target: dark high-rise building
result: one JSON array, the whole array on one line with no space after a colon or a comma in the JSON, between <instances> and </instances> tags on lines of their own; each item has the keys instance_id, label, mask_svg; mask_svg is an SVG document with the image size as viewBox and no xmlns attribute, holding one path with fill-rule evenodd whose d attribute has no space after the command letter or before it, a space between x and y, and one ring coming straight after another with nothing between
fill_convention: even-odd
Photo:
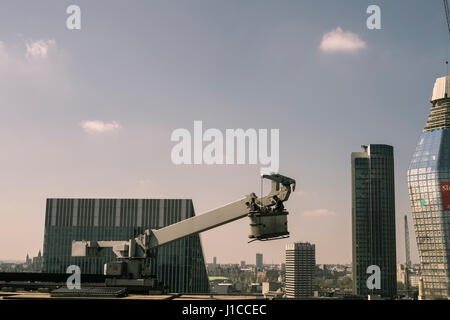
<instances>
[{"instance_id":1,"label":"dark high-rise building","mask_svg":"<svg viewBox=\"0 0 450 320\"><path fill-rule=\"evenodd\" d=\"M421 275L423 279L423 295L427 298L450 298L450 292L450 76L436 79L430 101L432 105L429 116L424 129L420 136L407 173L409 194L421 267Z\"/></svg>"},{"instance_id":2,"label":"dark high-rise building","mask_svg":"<svg viewBox=\"0 0 450 320\"><path fill-rule=\"evenodd\" d=\"M312 284L315 271L315 244L306 243L299 243L286 244L285 282L286 294L287 298L298 298L313 297L313 288Z\"/></svg>"},{"instance_id":3,"label":"dark high-rise building","mask_svg":"<svg viewBox=\"0 0 450 320\"><path fill-rule=\"evenodd\" d=\"M191 217L195 215L192 201L187 199L47 199L46 209L43 260L43 272L54 273L65 273L68 265L76 265L80 267L82 273L93 274L103 274L105 263L117 259L111 249L105 257L71 257L71 244L73 240L85 240L89 241L108 240L127 240L133 238L142 233L147 229L158 229ZM171 292L183 292L200 293L209 292L209 286L200 239L198 235L193 235L178 240L156 249L155 258L148 259L143 263L149 263L150 273L157 276L159 280L168 286Z\"/></svg>"},{"instance_id":4,"label":"dark high-rise building","mask_svg":"<svg viewBox=\"0 0 450 320\"><path fill-rule=\"evenodd\" d=\"M364 296L371 294L378 294L384 297L394 297L397 291L396 270L396 246L394 172L393 147L388 145L372 144L364 147L364 152L355 152L351 153L352 173L352 254L353 290L354 294ZM381 283L381 289L368 289L367 280L371 273L367 274L367 268L372 265L380 267Z\"/></svg>"},{"instance_id":5,"label":"dark high-rise building","mask_svg":"<svg viewBox=\"0 0 450 320\"><path fill-rule=\"evenodd\" d=\"M263 268L263 254L259 253L257 253L256 256L256 269L258 270L262 270Z\"/></svg>"}]
</instances>

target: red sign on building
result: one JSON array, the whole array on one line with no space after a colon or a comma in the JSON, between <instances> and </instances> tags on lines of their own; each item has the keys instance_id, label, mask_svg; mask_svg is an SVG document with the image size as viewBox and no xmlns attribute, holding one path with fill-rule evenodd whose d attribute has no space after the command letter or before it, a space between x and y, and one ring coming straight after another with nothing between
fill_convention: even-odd
<instances>
[{"instance_id":1,"label":"red sign on building","mask_svg":"<svg viewBox=\"0 0 450 320\"><path fill-rule=\"evenodd\" d=\"M441 189L442 199L443 209L446 211L450 211L450 182L441 182Z\"/></svg>"}]
</instances>

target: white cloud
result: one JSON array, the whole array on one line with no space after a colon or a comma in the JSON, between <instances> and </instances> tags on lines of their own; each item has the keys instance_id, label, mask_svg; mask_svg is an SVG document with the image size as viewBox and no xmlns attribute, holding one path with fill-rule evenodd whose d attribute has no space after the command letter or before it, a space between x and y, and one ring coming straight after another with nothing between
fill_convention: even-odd
<instances>
[{"instance_id":1,"label":"white cloud","mask_svg":"<svg viewBox=\"0 0 450 320\"><path fill-rule=\"evenodd\" d=\"M305 216L335 216L336 214L334 211L326 209L315 209L317 210L307 211L302 214Z\"/></svg>"},{"instance_id":2,"label":"white cloud","mask_svg":"<svg viewBox=\"0 0 450 320\"><path fill-rule=\"evenodd\" d=\"M320 50L324 52L355 52L362 49L366 48L366 42L360 39L358 35L354 33L350 32L345 32L339 27L329 32L324 34L320 46Z\"/></svg>"},{"instance_id":3,"label":"white cloud","mask_svg":"<svg viewBox=\"0 0 450 320\"><path fill-rule=\"evenodd\" d=\"M110 122L112 123L106 123L100 120L87 120L89 121L84 121L80 123L80 125L86 133L92 134L99 133L105 133L112 132L118 130L121 126L115 121Z\"/></svg>"},{"instance_id":4,"label":"white cloud","mask_svg":"<svg viewBox=\"0 0 450 320\"><path fill-rule=\"evenodd\" d=\"M57 46L55 40L39 40L37 41L27 41L25 42L26 48L26 53L25 55L27 59L43 59L47 58L50 48Z\"/></svg>"},{"instance_id":5,"label":"white cloud","mask_svg":"<svg viewBox=\"0 0 450 320\"><path fill-rule=\"evenodd\" d=\"M65 65L66 57L62 54L65 52L57 49L57 43L53 40L24 40L22 36L11 43L0 39L0 96L3 96L3 92L11 93L11 97L13 97L12 92L15 92L18 99L28 100L30 98L24 96L37 94L53 92L54 97L63 95L74 90L73 84L68 81L70 79ZM25 90L27 95L22 95Z\"/></svg>"}]
</instances>

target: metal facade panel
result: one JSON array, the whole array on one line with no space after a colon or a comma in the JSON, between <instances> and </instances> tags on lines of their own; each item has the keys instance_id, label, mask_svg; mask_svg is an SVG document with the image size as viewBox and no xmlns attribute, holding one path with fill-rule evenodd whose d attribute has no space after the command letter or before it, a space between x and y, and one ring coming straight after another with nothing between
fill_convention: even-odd
<instances>
[{"instance_id":1,"label":"metal facade panel","mask_svg":"<svg viewBox=\"0 0 450 320\"><path fill-rule=\"evenodd\" d=\"M103 266L106 262L116 260L112 250L104 257L97 257L91 258L71 256L71 246L72 240L98 241L103 240L127 240L138 235L146 229L164 227L195 215L191 200L180 199L47 199L43 262L43 272L54 273L65 273L67 266L74 264L80 266L83 274L103 274ZM157 249L155 258L151 260L150 271L166 284L172 292L185 292L200 293L209 292L209 286L200 238L197 234L179 240Z\"/></svg>"}]
</instances>

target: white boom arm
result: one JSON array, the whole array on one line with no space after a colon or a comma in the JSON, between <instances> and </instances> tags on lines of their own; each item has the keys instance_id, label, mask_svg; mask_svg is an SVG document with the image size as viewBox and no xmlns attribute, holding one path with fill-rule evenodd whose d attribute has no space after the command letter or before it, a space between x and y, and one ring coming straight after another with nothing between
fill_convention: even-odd
<instances>
[{"instance_id":1,"label":"white boom arm","mask_svg":"<svg viewBox=\"0 0 450 320\"><path fill-rule=\"evenodd\" d=\"M166 244L184 237L203 232L247 216L249 211L248 206L250 196L199 215L190 218L157 230L151 230L152 236L150 240L150 247L153 248Z\"/></svg>"},{"instance_id":2,"label":"white boom arm","mask_svg":"<svg viewBox=\"0 0 450 320\"><path fill-rule=\"evenodd\" d=\"M263 175L263 177L272 180L271 192L260 200L252 193L242 199L204 213L157 230L147 230L142 234L135 238L127 241L72 241L72 256L98 256L103 254L105 248L111 248L119 258L128 258L132 259L148 257L150 250L185 237L203 232L247 216L251 210L250 202L252 198L255 199L255 203L262 207L266 207L273 204L274 196L282 201L288 200L291 190L291 185L295 185L295 180L278 174ZM265 214L269 217L273 220L274 214Z\"/></svg>"}]
</instances>

